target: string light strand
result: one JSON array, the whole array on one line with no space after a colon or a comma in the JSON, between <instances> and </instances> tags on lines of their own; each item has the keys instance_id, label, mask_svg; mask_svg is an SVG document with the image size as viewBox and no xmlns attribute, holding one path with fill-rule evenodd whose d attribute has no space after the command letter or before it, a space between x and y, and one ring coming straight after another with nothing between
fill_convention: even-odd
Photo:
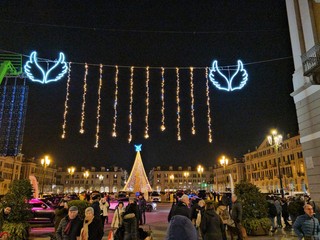
<instances>
[{"instance_id":1,"label":"string light strand","mask_svg":"<svg viewBox=\"0 0 320 240\"><path fill-rule=\"evenodd\" d=\"M165 97L164 99L165 95L165 76L164 78L165 72L165 68L163 67L161 67L161 127L161 131L164 131L166 129L165 124Z\"/></svg>"},{"instance_id":2,"label":"string light strand","mask_svg":"<svg viewBox=\"0 0 320 240\"><path fill-rule=\"evenodd\" d=\"M180 95L179 97L180 91L180 82L179 69L177 66L176 71L176 82L177 86L176 91L176 95L177 111L177 140L180 141L181 141L181 137L180 120Z\"/></svg>"},{"instance_id":3,"label":"string light strand","mask_svg":"<svg viewBox=\"0 0 320 240\"><path fill-rule=\"evenodd\" d=\"M206 85L206 90L207 106L207 114L208 130L208 139L209 143L212 143L212 135L211 118L210 103L209 86L208 69L208 68L205 69Z\"/></svg>"},{"instance_id":4,"label":"string light strand","mask_svg":"<svg viewBox=\"0 0 320 240\"><path fill-rule=\"evenodd\" d=\"M132 140L132 116L133 100L133 88L134 72L134 68L133 65L130 69L130 94L129 111L129 133L128 142L130 143Z\"/></svg>"},{"instance_id":5,"label":"string light strand","mask_svg":"<svg viewBox=\"0 0 320 240\"><path fill-rule=\"evenodd\" d=\"M193 74L193 67L190 67L190 88L191 104L191 115L192 127L192 131L191 131L193 135L196 133L195 121L194 106L195 99L194 98L194 91Z\"/></svg>"},{"instance_id":6,"label":"string light strand","mask_svg":"<svg viewBox=\"0 0 320 240\"><path fill-rule=\"evenodd\" d=\"M66 136L66 130L67 120L68 106L69 97L70 93L69 93L71 77L71 62L69 62L68 67L67 85L66 88L66 95L64 107L63 122L62 129L62 133L61 137L63 140Z\"/></svg>"},{"instance_id":7,"label":"string light strand","mask_svg":"<svg viewBox=\"0 0 320 240\"><path fill-rule=\"evenodd\" d=\"M84 132L85 113L86 100L87 86L88 67L88 65L89 64L85 63L85 68L84 81L83 88L82 105L81 118L80 129L80 133L83 134Z\"/></svg>"},{"instance_id":8,"label":"string light strand","mask_svg":"<svg viewBox=\"0 0 320 240\"><path fill-rule=\"evenodd\" d=\"M149 79L150 81L149 76L149 68L147 65L146 70L146 103L145 101L146 105L146 109L145 124L146 124L145 127L145 134L144 136L147 140L149 137Z\"/></svg>"},{"instance_id":9,"label":"string light strand","mask_svg":"<svg viewBox=\"0 0 320 240\"><path fill-rule=\"evenodd\" d=\"M113 126L112 137L116 137L117 135L116 126L117 128L117 113L118 97L118 78L119 70L117 64L115 67L115 77L114 81L115 83L114 104L114 109Z\"/></svg>"},{"instance_id":10,"label":"string light strand","mask_svg":"<svg viewBox=\"0 0 320 240\"><path fill-rule=\"evenodd\" d=\"M100 118L101 100L101 92L102 84L103 68L102 64L100 64L99 73L99 78L98 95L97 110L97 114L96 133L95 138L96 136L96 142L94 147L97 148L98 148L99 144L99 140L100 124Z\"/></svg>"}]
</instances>

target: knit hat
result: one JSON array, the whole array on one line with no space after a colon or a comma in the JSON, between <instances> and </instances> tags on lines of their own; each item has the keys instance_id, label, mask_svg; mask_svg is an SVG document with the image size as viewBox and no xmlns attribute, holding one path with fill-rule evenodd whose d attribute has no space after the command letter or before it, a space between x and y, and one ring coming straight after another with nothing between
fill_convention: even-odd
<instances>
[{"instance_id":1,"label":"knit hat","mask_svg":"<svg viewBox=\"0 0 320 240\"><path fill-rule=\"evenodd\" d=\"M71 206L69 209L69 211L78 211L78 208L75 206Z\"/></svg>"}]
</instances>

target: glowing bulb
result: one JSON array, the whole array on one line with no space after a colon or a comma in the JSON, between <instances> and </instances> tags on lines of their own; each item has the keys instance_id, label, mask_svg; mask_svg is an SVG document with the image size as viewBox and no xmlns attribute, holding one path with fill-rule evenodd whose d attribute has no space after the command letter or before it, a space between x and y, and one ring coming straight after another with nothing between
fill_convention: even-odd
<instances>
[{"instance_id":1,"label":"glowing bulb","mask_svg":"<svg viewBox=\"0 0 320 240\"><path fill-rule=\"evenodd\" d=\"M164 131L166 128L164 125L161 125L161 131Z\"/></svg>"}]
</instances>

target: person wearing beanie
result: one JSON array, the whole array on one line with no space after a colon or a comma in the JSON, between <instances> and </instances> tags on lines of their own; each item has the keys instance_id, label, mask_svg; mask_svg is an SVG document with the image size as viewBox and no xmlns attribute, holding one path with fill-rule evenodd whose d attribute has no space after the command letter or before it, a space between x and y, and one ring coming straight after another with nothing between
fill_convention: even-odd
<instances>
[{"instance_id":1,"label":"person wearing beanie","mask_svg":"<svg viewBox=\"0 0 320 240\"><path fill-rule=\"evenodd\" d=\"M68 215L61 220L57 229L56 234L56 239L59 240L75 240L80 236L80 232L82 227L82 220L79 218L78 213L78 208L75 206L71 206L68 211Z\"/></svg>"}]
</instances>

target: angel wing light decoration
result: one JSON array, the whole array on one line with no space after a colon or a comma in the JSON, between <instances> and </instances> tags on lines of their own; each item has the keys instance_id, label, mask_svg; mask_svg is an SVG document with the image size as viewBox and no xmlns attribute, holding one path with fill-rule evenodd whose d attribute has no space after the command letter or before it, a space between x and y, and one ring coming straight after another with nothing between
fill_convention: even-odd
<instances>
[{"instance_id":1,"label":"angel wing light decoration","mask_svg":"<svg viewBox=\"0 0 320 240\"><path fill-rule=\"evenodd\" d=\"M65 55L61 52L60 51L59 58L59 59L54 61L54 65L49 68L48 68L46 72L39 63L38 60L36 51L33 51L30 56L24 67L24 70L27 76L31 81L40 83L45 84L56 81L60 80L66 73L68 69L67 63L65 61Z\"/></svg>"},{"instance_id":2,"label":"angel wing light decoration","mask_svg":"<svg viewBox=\"0 0 320 240\"><path fill-rule=\"evenodd\" d=\"M214 86L220 90L230 91L239 90L243 88L243 87L246 83L248 79L248 75L246 70L243 68L243 64L241 60L237 60L237 69L232 71L234 71L232 75L228 77L224 75L221 71L218 66L218 61L216 60L214 61L213 62L211 69L210 67L210 72L209 77ZM230 69L227 70L230 71Z\"/></svg>"}]
</instances>

